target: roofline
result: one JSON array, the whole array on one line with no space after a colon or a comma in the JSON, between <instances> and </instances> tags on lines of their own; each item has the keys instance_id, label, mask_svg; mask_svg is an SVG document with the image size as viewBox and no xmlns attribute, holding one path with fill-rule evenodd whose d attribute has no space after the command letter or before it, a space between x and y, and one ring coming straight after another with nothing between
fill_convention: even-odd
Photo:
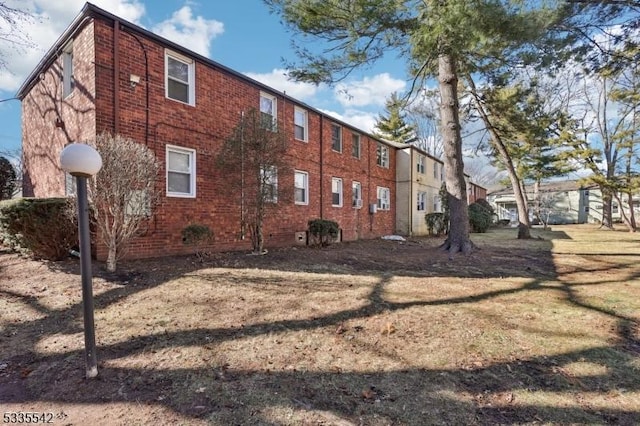
<instances>
[{"instance_id":1,"label":"roofline","mask_svg":"<svg viewBox=\"0 0 640 426\"><path fill-rule=\"evenodd\" d=\"M271 92L287 100L354 131L366 135L374 140L389 146L394 147L391 143L372 134L356 127L288 95L287 94L254 79L167 39L107 11L87 1L76 17L45 55L19 88L16 97L22 101L35 82L38 75L55 60L56 54L82 27L90 18L100 17L119 22L123 26L160 44L191 57L209 66L217 68L258 87Z\"/></svg>"}]
</instances>

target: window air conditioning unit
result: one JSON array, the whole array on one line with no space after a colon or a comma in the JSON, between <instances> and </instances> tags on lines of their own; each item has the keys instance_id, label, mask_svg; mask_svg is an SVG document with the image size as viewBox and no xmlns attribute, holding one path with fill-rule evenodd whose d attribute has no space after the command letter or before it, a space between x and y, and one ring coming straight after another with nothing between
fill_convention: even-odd
<instances>
[{"instance_id":1,"label":"window air conditioning unit","mask_svg":"<svg viewBox=\"0 0 640 426\"><path fill-rule=\"evenodd\" d=\"M369 206L369 213L373 214L377 212L377 204L375 203L371 203Z\"/></svg>"},{"instance_id":2,"label":"window air conditioning unit","mask_svg":"<svg viewBox=\"0 0 640 426\"><path fill-rule=\"evenodd\" d=\"M356 201L355 199L354 206L356 208L361 208L363 203L361 199L357 199Z\"/></svg>"}]
</instances>

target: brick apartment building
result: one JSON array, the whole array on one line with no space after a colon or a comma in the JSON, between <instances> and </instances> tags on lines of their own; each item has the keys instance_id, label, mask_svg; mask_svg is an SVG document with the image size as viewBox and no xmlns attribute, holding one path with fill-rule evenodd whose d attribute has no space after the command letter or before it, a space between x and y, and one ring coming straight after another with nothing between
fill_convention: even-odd
<instances>
[{"instance_id":1,"label":"brick apartment building","mask_svg":"<svg viewBox=\"0 0 640 426\"><path fill-rule=\"evenodd\" d=\"M151 148L162 165L157 187L163 189L163 197L144 234L134 241L129 257L146 257L184 253L188 249L182 244L181 230L190 223L205 224L215 232L215 249L224 250L249 248L251 243L240 238L240 208L224 197L215 163L217 153L238 122L242 113L254 108L276 116L289 138L289 156L295 172L288 176L278 176L278 186L302 189L306 196L299 200L285 203L265 223L266 246L297 244L307 228L308 220L318 218L335 220L340 226L343 241L377 237L396 232L396 148L391 145L250 78L87 3L79 14L24 82L17 95L22 102L22 122L24 169L23 191L25 196L45 197L69 195L69 177L59 168L59 153L68 143L92 140L104 131L123 135ZM175 175L171 166L176 160L187 166L181 172L186 184L174 185ZM98 259L105 258L105 247L97 246ZM378 207L373 214L371 204Z\"/></svg>"}]
</instances>

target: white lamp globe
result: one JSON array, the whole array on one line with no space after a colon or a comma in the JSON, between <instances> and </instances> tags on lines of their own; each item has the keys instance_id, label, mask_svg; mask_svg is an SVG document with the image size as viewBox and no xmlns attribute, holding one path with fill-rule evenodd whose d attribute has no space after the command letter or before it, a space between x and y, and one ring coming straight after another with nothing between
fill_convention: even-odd
<instances>
[{"instance_id":1,"label":"white lamp globe","mask_svg":"<svg viewBox=\"0 0 640 426\"><path fill-rule=\"evenodd\" d=\"M99 171L102 166L102 159L99 153L92 147L86 144L80 143L73 143L66 146L60 153L60 164L63 170L75 176L82 176L89 177L94 175Z\"/></svg>"}]
</instances>

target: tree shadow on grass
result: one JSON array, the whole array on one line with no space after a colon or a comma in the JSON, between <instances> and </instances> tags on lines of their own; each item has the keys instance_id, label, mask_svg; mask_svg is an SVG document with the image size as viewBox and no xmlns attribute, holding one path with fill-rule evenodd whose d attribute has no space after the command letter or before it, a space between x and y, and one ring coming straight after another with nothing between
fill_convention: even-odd
<instances>
[{"instance_id":1,"label":"tree shadow on grass","mask_svg":"<svg viewBox=\"0 0 640 426\"><path fill-rule=\"evenodd\" d=\"M299 419L336 424L347 422L366 424L509 424L526 422L636 424L640 422L639 404L602 406L589 400L588 396L639 392L640 386L636 373L640 345L637 319L594 305L576 290L583 283L566 281L550 272L541 279L523 269L523 285L491 289L464 296L441 296L431 300L395 301L385 299L386 288L401 272L390 270L378 273L363 267L377 281L361 305L315 316L257 322L231 327L185 329L130 337L125 341L99 346L100 379L91 381L82 380L83 353L79 350L68 350L53 354L43 354L34 346L43 333L80 333L80 303L55 311L42 305L35 296L4 290L3 297L18 299L42 315L41 319L8 325L2 331L2 345L20 345L20 354L8 360L9 366L0 377L0 387L14 384L25 387L25 392L0 392L0 401L29 404L48 402L104 405L116 402L133 402L150 406L167 407L188 419L205 419L222 424L290 424ZM561 292L564 300L579 312L596 312L617 323L616 341L608 345L557 353L491 362L467 363L451 368L393 368L373 364L367 369L334 368L315 370L295 365L274 370L267 362L250 369L229 365L223 361L222 344L254 337L333 329L349 321L370 319L383 313L403 312L416 308L434 309L444 307L452 310L507 296L525 295L541 291ZM175 278L197 273L197 278L213 286L222 270L175 269L171 272L158 273L156 281L115 287L96 295L96 309L104 309L135 294L161 285ZM194 347L217 353L192 368L169 368L144 363L157 352L167 356ZM296 291L289 279L267 278L258 269L249 271L242 285L265 285L274 287L274 291ZM563 373L571 363L587 363L603 367L596 373L576 377ZM536 394L556 394L560 403L536 402ZM457 272L455 265L437 273L449 271L452 278L469 277L466 271ZM137 358L140 365L126 368L118 365L124 358ZM608 282L603 280L587 284L594 287ZM637 271L629 274L631 280L639 279ZM335 339L348 339L348 334L337 334ZM425 272L419 270L413 274L420 279ZM429 352L429 341L424 340L424 350ZM290 264L283 271L296 271ZM383 353L384 357L394 357L393 353Z\"/></svg>"}]
</instances>

